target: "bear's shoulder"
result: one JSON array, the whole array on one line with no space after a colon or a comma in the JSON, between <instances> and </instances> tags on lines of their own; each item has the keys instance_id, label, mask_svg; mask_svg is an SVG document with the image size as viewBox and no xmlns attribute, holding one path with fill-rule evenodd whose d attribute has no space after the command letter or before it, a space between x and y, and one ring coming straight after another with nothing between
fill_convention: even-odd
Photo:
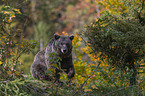
<instances>
[{"instance_id":1,"label":"bear's shoulder","mask_svg":"<svg viewBox=\"0 0 145 96\"><path fill-rule=\"evenodd\" d=\"M48 46L52 46L53 42L55 42L55 39L53 38L49 40Z\"/></svg>"}]
</instances>

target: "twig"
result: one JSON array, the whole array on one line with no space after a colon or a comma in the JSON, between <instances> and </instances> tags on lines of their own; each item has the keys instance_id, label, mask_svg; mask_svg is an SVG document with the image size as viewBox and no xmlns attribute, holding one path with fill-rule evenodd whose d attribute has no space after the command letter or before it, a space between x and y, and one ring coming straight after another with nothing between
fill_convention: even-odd
<instances>
[{"instance_id":1,"label":"twig","mask_svg":"<svg viewBox=\"0 0 145 96\"><path fill-rule=\"evenodd\" d=\"M80 36L85 45L87 46L87 41L83 37L81 33L78 33L78 35ZM83 31L83 30L82 30ZM84 33L84 32L83 33Z\"/></svg>"},{"instance_id":2,"label":"twig","mask_svg":"<svg viewBox=\"0 0 145 96\"><path fill-rule=\"evenodd\" d=\"M6 83L11 80L7 80L5 81L0 81L0 83ZM2 93L8 95L8 94L4 92L1 90L0 90Z\"/></svg>"},{"instance_id":3,"label":"twig","mask_svg":"<svg viewBox=\"0 0 145 96\"><path fill-rule=\"evenodd\" d=\"M140 15L142 10L143 10L144 6L144 4L145 0L143 0L142 3L142 7L140 11Z\"/></svg>"},{"instance_id":4,"label":"twig","mask_svg":"<svg viewBox=\"0 0 145 96\"><path fill-rule=\"evenodd\" d=\"M29 89L35 90L34 91L44 95L47 95L47 93L44 93L42 92L38 89L29 85L24 86Z\"/></svg>"},{"instance_id":5,"label":"twig","mask_svg":"<svg viewBox=\"0 0 145 96\"><path fill-rule=\"evenodd\" d=\"M6 83L11 80L7 80L5 81L0 81L0 83Z\"/></svg>"},{"instance_id":6,"label":"twig","mask_svg":"<svg viewBox=\"0 0 145 96\"><path fill-rule=\"evenodd\" d=\"M88 80L89 79L91 78L94 73L98 68L101 63L99 61L99 63L93 71L89 77L85 80L83 84L81 84L81 86L77 89L81 89L85 84ZM74 96L79 92L77 91L72 95Z\"/></svg>"},{"instance_id":7,"label":"twig","mask_svg":"<svg viewBox=\"0 0 145 96\"><path fill-rule=\"evenodd\" d=\"M8 94L4 92L1 90L0 90L2 93L8 95Z\"/></svg>"},{"instance_id":8,"label":"twig","mask_svg":"<svg viewBox=\"0 0 145 96\"><path fill-rule=\"evenodd\" d=\"M101 96L105 96L113 93L121 90L127 88L136 86L138 85L134 85L132 86L124 87L114 91L108 93L104 95Z\"/></svg>"}]
</instances>

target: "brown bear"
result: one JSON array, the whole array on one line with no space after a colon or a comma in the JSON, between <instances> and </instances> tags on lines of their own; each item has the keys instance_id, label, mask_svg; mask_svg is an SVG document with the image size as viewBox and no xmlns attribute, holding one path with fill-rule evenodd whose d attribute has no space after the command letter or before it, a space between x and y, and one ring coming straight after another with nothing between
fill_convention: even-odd
<instances>
[{"instance_id":1,"label":"brown bear","mask_svg":"<svg viewBox=\"0 0 145 96\"><path fill-rule=\"evenodd\" d=\"M60 35L54 34L54 38L52 38L49 42L47 47L43 50L38 52L35 57L33 64L31 66L31 73L34 78L46 80L52 80L53 77L48 74L44 73L50 68L54 68L54 67L50 67L54 65L52 64L57 64L58 67L59 65L59 63L62 70L63 68L65 73L66 71L67 75L67 79L69 80L73 77L74 77L75 72L74 67L74 65L72 61L72 50L73 46L72 45L72 41L74 37L74 35L67 36L65 35ZM55 67L55 75L54 78L55 76L55 81L59 80L60 76L59 71L60 73L60 69L59 69ZM55 55L56 56L50 56L53 52ZM58 59L59 57L59 61L58 63Z\"/></svg>"}]
</instances>

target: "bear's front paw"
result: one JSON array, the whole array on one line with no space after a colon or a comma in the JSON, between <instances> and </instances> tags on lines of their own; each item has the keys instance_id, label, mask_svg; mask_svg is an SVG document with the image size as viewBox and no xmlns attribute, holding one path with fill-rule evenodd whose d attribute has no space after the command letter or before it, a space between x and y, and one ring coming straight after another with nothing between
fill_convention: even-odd
<instances>
[{"instance_id":1,"label":"bear's front paw","mask_svg":"<svg viewBox=\"0 0 145 96\"><path fill-rule=\"evenodd\" d=\"M69 80L74 77L75 72L74 69L75 68L69 68L69 72L67 76L68 81Z\"/></svg>"}]
</instances>

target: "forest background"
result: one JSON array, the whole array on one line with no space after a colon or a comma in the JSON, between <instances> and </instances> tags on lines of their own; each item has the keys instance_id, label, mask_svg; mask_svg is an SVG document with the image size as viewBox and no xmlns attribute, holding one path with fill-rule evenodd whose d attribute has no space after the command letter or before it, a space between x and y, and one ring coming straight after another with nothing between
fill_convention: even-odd
<instances>
[{"instance_id":1,"label":"forest background","mask_svg":"<svg viewBox=\"0 0 145 96\"><path fill-rule=\"evenodd\" d=\"M56 0L10 0L1 0L0 3L0 95L4 96L11 95L18 96L49 95L57 95L62 96L73 95L100 96L104 95L109 96L145 96L145 68L144 70L145 62L145 17L144 0ZM75 36L73 43L73 61L75 68L76 73L74 78L72 79L72 83L68 83L66 79L66 74L64 73L61 74L61 80L64 84L60 86L51 82L33 79L30 73L30 67L33 61L35 54L47 46L48 42L53 36L54 33L66 35L74 34Z\"/></svg>"}]
</instances>

